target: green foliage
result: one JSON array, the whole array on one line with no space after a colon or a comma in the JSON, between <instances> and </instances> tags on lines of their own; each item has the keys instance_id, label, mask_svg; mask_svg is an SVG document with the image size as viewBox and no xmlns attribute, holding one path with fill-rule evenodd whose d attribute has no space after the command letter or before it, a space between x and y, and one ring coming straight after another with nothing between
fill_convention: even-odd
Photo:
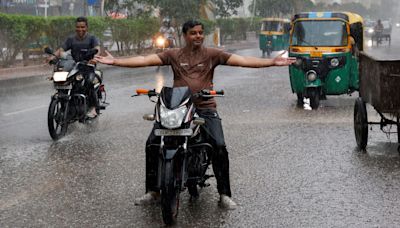
<instances>
[{"instance_id":1,"label":"green foliage","mask_svg":"<svg viewBox=\"0 0 400 228\"><path fill-rule=\"evenodd\" d=\"M159 29L160 25L157 19L153 18L142 18L138 19L128 19L108 20L112 33L113 39L118 45L120 54L132 54L132 50L136 49L137 52L141 52L144 47L145 41L150 39Z\"/></svg>"},{"instance_id":2,"label":"green foliage","mask_svg":"<svg viewBox=\"0 0 400 228\"><path fill-rule=\"evenodd\" d=\"M35 42L39 39L43 31L46 26L46 22L44 18L32 16L22 15L18 15L0 14L0 47L6 48L0 52L1 65L5 67L14 63L16 57L21 51L25 51L30 43Z\"/></svg>"},{"instance_id":3,"label":"green foliage","mask_svg":"<svg viewBox=\"0 0 400 228\"><path fill-rule=\"evenodd\" d=\"M207 35L211 34L214 30L216 23L215 21L203 19L198 20L204 25L204 31L205 35Z\"/></svg>"},{"instance_id":4,"label":"green foliage","mask_svg":"<svg viewBox=\"0 0 400 228\"><path fill-rule=\"evenodd\" d=\"M213 2L216 7L216 14L221 17L228 17L232 15L236 15L237 14L237 10L236 9L243 5L243 0L211 0L211 2Z\"/></svg>"},{"instance_id":5,"label":"green foliage","mask_svg":"<svg viewBox=\"0 0 400 228\"><path fill-rule=\"evenodd\" d=\"M251 31L256 31L260 29L258 27L257 30L252 30L258 25L254 24L252 26L252 20L249 18L219 18L221 19L217 19L217 24L220 28L221 34L221 39L223 43L229 39L232 40L245 40L246 38L246 32ZM257 23L254 20L253 23Z\"/></svg>"},{"instance_id":6,"label":"green foliage","mask_svg":"<svg viewBox=\"0 0 400 228\"><path fill-rule=\"evenodd\" d=\"M45 32L48 36L49 42L49 46L55 49L59 48L64 42L68 36L74 34L75 28L75 23L76 17L66 16L63 16L59 17L48 17L48 26Z\"/></svg>"},{"instance_id":7,"label":"green foliage","mask_svg":"<svg viewBox=\"0 0 400 228\"><path fill-rule=\"evenodd\" d=\"M94 35L102 42L103 39L104 41L104 33L108 26L108 24L105 18L97 17L88 17L88 23L89 27L88 30L90 34Z\"/></svg>"},{"instance_id":8,"label":"green foliage","mask_svg":"<svg viewBox=\"0 0 400 228\"><path fill-rule=\"evenodd\" d=\"M251 12L255 11L254 14L260 17L282 17L294 14L303 11L308 11L314 7L313 1L309 0L255 0L250 4L249 9Z\"/></svg>"}]
</instances>

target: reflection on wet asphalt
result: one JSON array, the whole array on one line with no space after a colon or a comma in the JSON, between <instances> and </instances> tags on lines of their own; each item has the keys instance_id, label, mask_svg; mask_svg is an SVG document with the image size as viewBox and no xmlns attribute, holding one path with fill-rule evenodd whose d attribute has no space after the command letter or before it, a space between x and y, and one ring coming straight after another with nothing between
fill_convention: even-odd
<instances>
[{"instance_id":1,"label":"reflection on wet asphalt","mask_svg":"<svg viewBox=\"0 0 400 228\"><path fill-rule=\"evenodd\" d=\"M187 192L182 194L178 221L176 227L400 227L400 160L397 151L397 136L393 135L389 140L376 126L371 128L367 153L357 152L353 129L353 104L358 94L328 97L317 111L307 111L296 107L296 96L291 93L287 68L248 69L240 68L218 67L214 83L216 89L225 89L226 97L217 100L230 156L230 167L233 198L239 205L238 210L228 211L219 208L215 179L210 180L211 186L201 190L200 198L192 203ZM144 145L152 124L141 119L143 114L152 112L154 105L145 97L130 97L137 88L159 88L163 85L171 85L171 71L165 68L142 71L119 68L110 68L105 71L106 79L107 99L112 104L103 112L98 121L89 125L71 124L66 137L54 143L48 134L46 122L47 108L52 90L48 84L39 84L38 88L8 91L0 106L0 227L163 227L160 209L157 205L137 207L133 205L134 199L144 193ZM244 55L260 55L260 50L252 49L238 52ZM369 117L379 119L372 107L368 107Z\"/></svg>"}]
</instances>

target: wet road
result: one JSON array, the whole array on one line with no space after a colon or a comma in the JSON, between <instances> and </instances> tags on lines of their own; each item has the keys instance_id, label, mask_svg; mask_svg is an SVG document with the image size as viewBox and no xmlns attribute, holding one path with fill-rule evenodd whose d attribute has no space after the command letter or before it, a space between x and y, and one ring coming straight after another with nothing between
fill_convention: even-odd
<instances>
[{"instance_id":1,"label":"wet road","mask_svg":"<svg viewBox=\"0 0 400 228\"><path fill-rule=\"evenodd\" d=\"M215 87L226 91L226 97L218 100L218 108L223 121L226 140L230 154L231 179L233 198L240 205L236 211L225 211L217 206L218 197L214 180L210 180L211 186L202 190L199 201L192 204L186 191L182 196L182 202L177 227L400 227L400 158L397 152L397 137L393 136L389 139L377 128L372 128L366 153L357 152L353 129L353 106L356 95L328 97L317 111L306 111L296 107L296 96L291 93L287 68L246 69L240 68L218 67L216 72ZM151 123L142 120L142 115L153 111L153 105L146 97L130 98L136 88L152 88L171 84L171 76L164 70L164 75L157 74L155 68L139 69L110 68L105 70L107 98L111 104L100 117L98 122L88 126L77 123L71 126L66 137L56 143L52 141L47 131L46 114L52 91L51 84L40 78L18 85L0 82L0 227L163 227L159 206L138 207L133 205L134 198L144 193L144 143L151 128ZM397 42L392 42L392 48L379 47L368 51L375 54L393 53L400 48ZM261 55L257 48L239 51L243 55ZM370 110L373 118L378 115Z\"/></svg>"}]
</instances>

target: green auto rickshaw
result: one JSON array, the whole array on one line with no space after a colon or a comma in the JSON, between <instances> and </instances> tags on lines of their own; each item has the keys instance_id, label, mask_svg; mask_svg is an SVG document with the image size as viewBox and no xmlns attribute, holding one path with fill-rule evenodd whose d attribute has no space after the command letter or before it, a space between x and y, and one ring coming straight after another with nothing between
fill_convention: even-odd
<instances>
[{"instance_id":1,"label":"green auto rickshaw","mask_svg":"<svg viewBox=\"0 0 400 228\"><path fill-rule=\"evenodd\" d=\"M261 30L259 36L259 47L262 52L262 56L265 57L265 52L269 57L273 50L274 51L287 50L289 43L290 21L289 19L275 18L265 18L261 20Z\"/></svg>"},{"instance_id":2,"label":"green auto rickshaw","mask_svg":"<svg viewBox=\"0 0 400 228\"><path fill-rule=\"evenodd\" d=\"M358 56L358 52L363 50L363 21L362 17L356 14L348 12L308 12L294 15L290 35L289 56L297 58L296 63L289 66L290 81L292 92L297 94L298 105L303 105L303 98L309 98L311 109L317 109L319 105L320 99L326 99L326 95L331 95L350 94L359 89Z\"/></svg>"}]
</instances>

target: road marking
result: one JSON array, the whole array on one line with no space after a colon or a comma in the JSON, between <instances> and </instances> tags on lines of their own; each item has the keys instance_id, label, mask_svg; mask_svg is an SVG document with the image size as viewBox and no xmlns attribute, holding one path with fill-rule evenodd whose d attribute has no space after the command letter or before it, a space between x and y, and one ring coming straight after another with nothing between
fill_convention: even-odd
<instances>
[{"instance_id":1,"label":"road marking","mask_svg":"<svg viewBox=\"0 0 400 228\"><path fill-rule=\"evenodd\" d=\"M34 107L26 109L25 109L18 111L7 113L3 114L3 116L9 116L18 114L26 112L31 111L38 109L40 109L46 107L47 107L47 105L43 105L41 106Z\"/></svg>"}]
</instances>

